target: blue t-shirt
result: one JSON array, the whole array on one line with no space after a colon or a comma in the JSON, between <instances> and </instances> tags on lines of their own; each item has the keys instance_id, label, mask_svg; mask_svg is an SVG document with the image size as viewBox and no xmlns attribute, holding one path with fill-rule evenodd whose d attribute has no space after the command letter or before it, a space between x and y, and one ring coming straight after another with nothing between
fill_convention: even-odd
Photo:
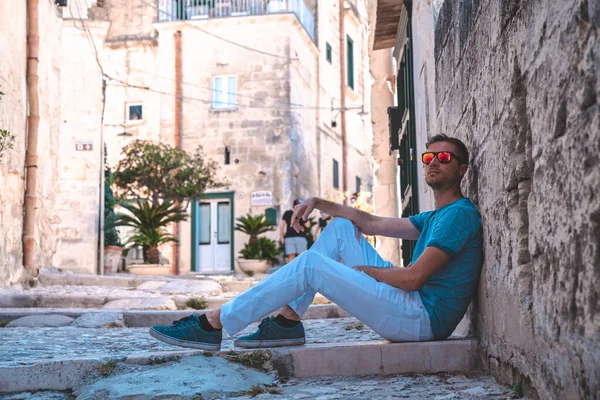
<instances>
[{"instance_id":1,"label":"blue t-shirt","mask_svg":"<svg viewBox=\"0 0 600 400\"><path fill-rule=\"evenodd\" d=\"M434 274L419 291L424 306L430 317L432 331L436 340L444 339L450 336L464 315L477 287L483 259L481 223L480 216L473 203L467 198L462 198L437 210L435 210L408 217L412 224L421 232L413 254L412 260L414 264L428 246L436 247L451 255L450 261Z\"/></svg>"}]
</instances>

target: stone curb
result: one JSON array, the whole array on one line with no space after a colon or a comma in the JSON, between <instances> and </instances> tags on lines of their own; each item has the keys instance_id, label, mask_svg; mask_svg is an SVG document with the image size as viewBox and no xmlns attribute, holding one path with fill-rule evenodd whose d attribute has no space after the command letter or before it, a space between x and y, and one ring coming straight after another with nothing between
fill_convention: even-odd
<instances>
[{"instance_id":1,"label":"stone curb","mask_svg":"<svg viewBox=\"0 0 600 400\"><path fill-rule=\"evenodd\" d=\"M162 297L132 297L106 296L71 294L63 294L59 295L49 294L36 294L32 295L28 294L12 294L8 295L0 296L0 309L17 308L68 308L74 304L80 305L78 308L87 309L100 308L110 302L120 300L134 300L138 299L145 300L160 299L158 298L172 299L177 297L177 295L162 295ZM233 297L211 297L205 296L205 300L210 308L214 308L219 307L231 299ZM190 298L195 296L186 296Z\"/></svg>"},{"instance_id":2,"label":"stone curb","mask_svg":"<svg viewBox=\"0 0 600 400\"><path fill-rule=\"evenodd\" d=\"M272 349L268 350L272 356L270 362L279 375L302 378L332 376L392 375L410 373L464 373L474 371L476 366L477 341L473 339L462 339L431 342L395 343L381 341L334 344L314 344L297 347ZM41 390L67 390L81 386L83 380L98 374L99 368L103 361L96 358L88 359L71 359L29 362L23 365L0 365L0 392L19 392ZM147 365L178 360L184 357L203 354L199 349L182 351L147 353L134 353L125 358L114 359L128 364ZM242 350L238 352L250 353L254 350Z\"/></svg>"},{"instance_id":3,"label":"stone curb","mask_svg":"<svg viewBox=\"0 0 600 400\"><path fill-rule=\"evenodd\" d=\"M68 308L64 309L48 308L0 308L0 320L9 322L18 318L34 315L64 315L76 319L84 314L101 312L122 313L124 319L125 327L133 328L138 327L149 327L155 325L168 325L173 321L189 315L194 312L202 314L210 310L175 310L171 311L151 310L114 310L92 309L78 309ZM321 319L349 317L350 315L335 304L328 304L324 305L311 305L303 317L303 319Z\"/></svg>"}]
</instances>

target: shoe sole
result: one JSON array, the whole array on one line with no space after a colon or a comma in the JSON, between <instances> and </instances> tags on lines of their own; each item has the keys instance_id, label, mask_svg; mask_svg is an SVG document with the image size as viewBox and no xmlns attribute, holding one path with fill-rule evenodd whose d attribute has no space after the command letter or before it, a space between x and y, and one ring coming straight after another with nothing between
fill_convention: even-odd
<instances>
[{"instance_id":1,"label":"shoe sole","mask_svg":"<svg viewBox=\"0 0 600 400\"><path fill-rule=\"evenodd\" d=\"M211 351L219 351L222 345L218 344L212 344L197 342L175 339L168 336L162 334L152 329L149 330L149 334L156 339L165 343L181 347L201 349Z\"/></svg>"},{"instance_id":2,"label":"shoe sole","mask_svg":"<svg viewBox=\"0 0 600 400\"><path fill-rule=\"evenodd\" d=\"M233 345L237 347L248 348L269 348L273 347L296 346L305 345L305 337L300 339L292 339L270 340L262 340L242 341L236 340Z\"/></svg>"}]
</instances>

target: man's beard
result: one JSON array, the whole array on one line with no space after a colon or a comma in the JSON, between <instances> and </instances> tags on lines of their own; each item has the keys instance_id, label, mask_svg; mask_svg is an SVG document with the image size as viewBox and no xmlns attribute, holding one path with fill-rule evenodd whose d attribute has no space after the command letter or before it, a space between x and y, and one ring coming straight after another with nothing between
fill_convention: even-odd
<instances>
[{"instance_id":1,"label":"man's beard","mask_svg":"<svg viewBox=\"0 0 600 400\"><path fill-rule=\"evenodd\" d=\"M457 179L438 180L434 180L436 179L429 180L427 176L426 175L425 180L426 184L432 189L434 190L447 189L455 186L461 182Z\"/></svg>"}]
</instances>

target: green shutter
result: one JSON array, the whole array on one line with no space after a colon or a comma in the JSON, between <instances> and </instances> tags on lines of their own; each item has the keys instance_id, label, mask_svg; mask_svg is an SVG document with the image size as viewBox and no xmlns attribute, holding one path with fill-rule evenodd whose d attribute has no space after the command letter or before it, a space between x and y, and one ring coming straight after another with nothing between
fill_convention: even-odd
<instances>
[{"instance_id":1,"label":"green shutter","mask_svg":"<svg viewBox=\"0 0 600 400\"><path fill-rule=\"evenodd\" d=\"M347 85L352 89L354 89L354 73L353 40L347 35Z\"/></svg>"},{"instance_id":2,"label":"green shutter","mask_svg":"<svg viewBox=\"0 0 600 400\"><path fill-rule=\"evenodd\" d=\"M326 58L327 62L332 63L332 48L330 44L328 43L326 43Z\"/></svg>"}]
</instances>

